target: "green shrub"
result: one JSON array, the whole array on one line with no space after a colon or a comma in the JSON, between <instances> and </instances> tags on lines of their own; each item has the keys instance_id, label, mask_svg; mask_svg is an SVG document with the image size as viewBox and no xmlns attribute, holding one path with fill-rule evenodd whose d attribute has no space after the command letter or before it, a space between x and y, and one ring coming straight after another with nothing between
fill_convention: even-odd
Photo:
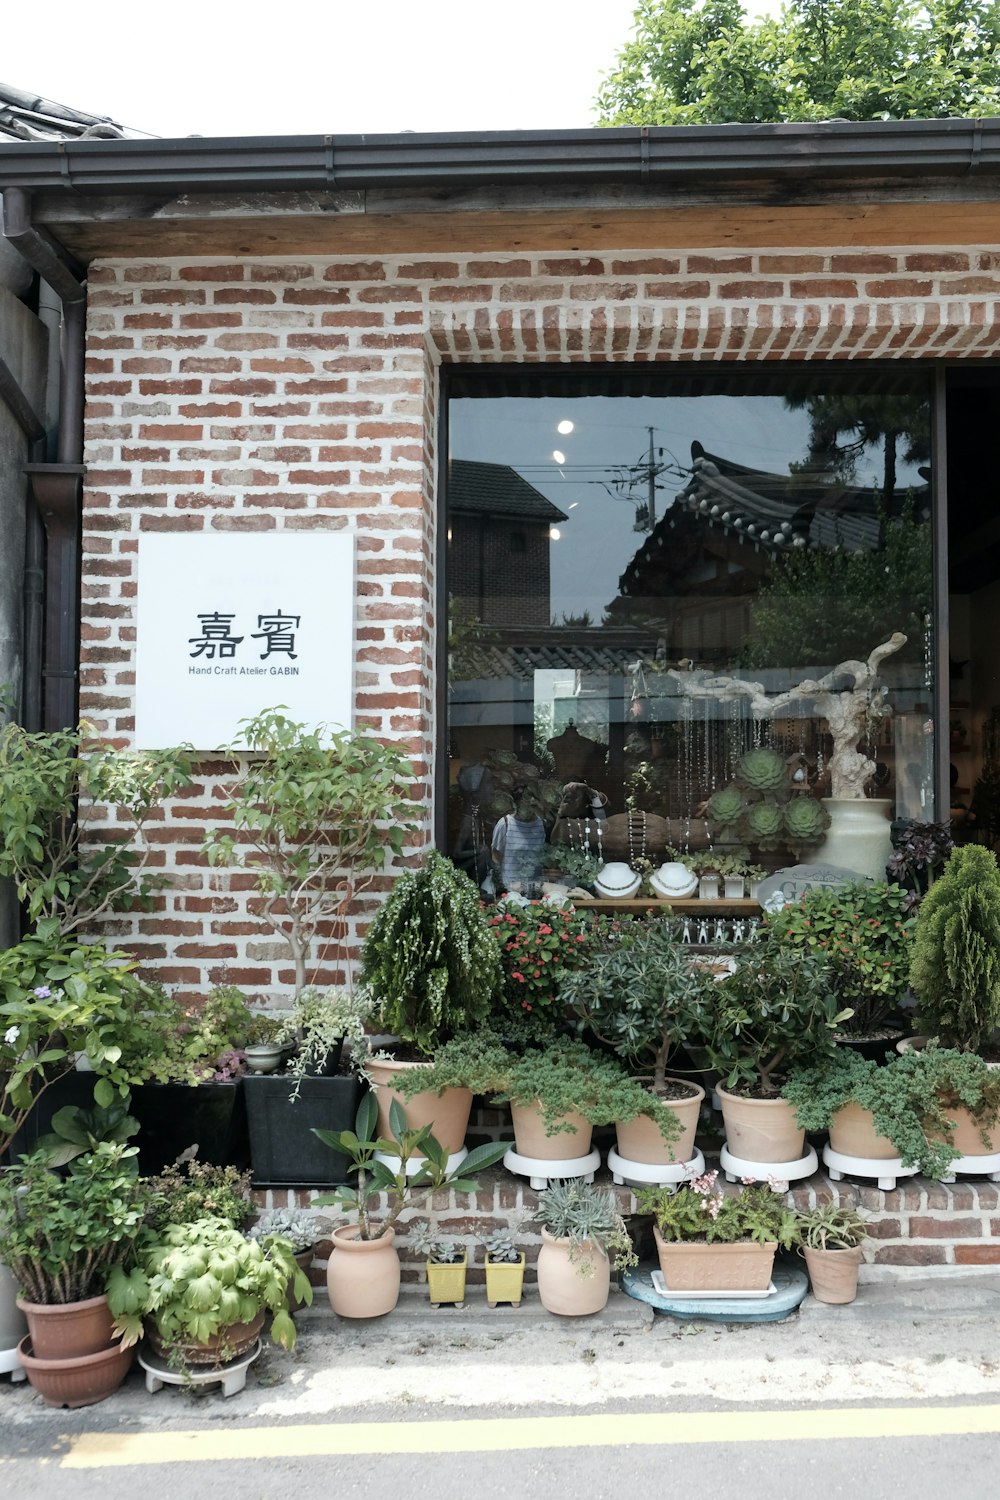
<instances>
[{"instance_id":1,"label":"green shrub","mask_svg":"<svg viewBox=\"0 0 1000 1500\"><path fill-rule=\"evenodd\" d=\"M938 1037L942 1044L976 1052L1000 1025L1000 874L993 852L980 846L970 845L953 850L943 873L922 900L916 924L910 983L918 999L920 1026Z\"/></svg>"}]
</instances>

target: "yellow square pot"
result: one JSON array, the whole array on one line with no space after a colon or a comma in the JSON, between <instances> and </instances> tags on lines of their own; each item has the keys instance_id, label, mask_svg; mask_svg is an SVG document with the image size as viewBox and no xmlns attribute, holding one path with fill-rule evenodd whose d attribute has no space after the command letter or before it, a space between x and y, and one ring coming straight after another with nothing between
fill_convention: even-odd
<instances>
[{"instance_id":1,"label":"yellow square pot","mask_svg":"<svg viewBox=\"0 0 1000 1500\"><path fill-rule=\"evenodd\" d=\"M427 1260L426 1264L428 1281L429 1299L433 1306L449 1303L460 1306L464 1305L467 1262L467 1251L457 1263L439 1263Z\"/></svg>"},{"instance_id":2,"label":"yellow square pot","mask_svg":"<svg viewBox=\"0 0 1000 1500\"><path fill-rule=\"evenodd\" d=\"M525 1263L525 1255L522 1251L518 1263L503 1261L492 1261L487 1254L485 1262L487 1296L488 1306L492 1308L501 1302L510 1303L515 1306L519 1306L522 1298Z\"/></svg>"}]
</instances>

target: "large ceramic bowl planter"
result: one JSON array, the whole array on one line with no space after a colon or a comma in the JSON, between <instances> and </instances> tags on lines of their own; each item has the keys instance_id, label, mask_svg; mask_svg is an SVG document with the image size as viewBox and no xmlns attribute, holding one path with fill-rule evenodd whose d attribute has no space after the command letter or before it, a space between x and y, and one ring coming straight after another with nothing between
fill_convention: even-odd
<instances>
[{"instance_id":1,"label":"large ceramic bowl planter","mask_svg":"<svg viewBox=\"0 0 1000 1500\"><path fill-rule=\"evenodd\" d=\"M862 798L822 798L822 805L830 815L830 826L825 839L816 852L816 862L852 871L879 881L885 879L886 866L893 852L890 834L891 802L886 799Z\"/></svg>"},{"instance_id":2,"label":"large ceramic bowl planter","mask_svg":"<svg viewBox=\"0 0 1000 1500\"><path fill-rule=\"evenodd\" d=\"M857 1295L858 1273L862 1258L861 1248L835 1248L821 1249L804 1246L803 1251L814 1297L825 1304L840 1305L852 1302Z\"/></svg>"},{"instance_id":3,"label":"large ceramic bowl planter","mask_svg":"<svg viewBox=\"0 0 1000 1500\"><path fill-rule=\"evenodd\" d=\"M372 1084L378 1107L378 1134L384 1138L390 1137L389 1107L393 1099L398 1100L403 1108L408 1127L416 1129L429 1126L434 1137L451 1156L463 1150L473 1098L472 1090L463 1088L448 1088L439 1093L429 1090L405 1099L390 1085L393 1075L427 1066L419 1062L398 1062L371 1059L365 1067Z\"/></svg>"},{"instance_id":4,"label":"large ceramic bowl planter","mask_svg":"<svg viewBox=\"0 0 1000 1500\"><path fill-rule=\"evenodd\" d=\"M122 1348L118 1342L89 1355L60 1359L40 1359L35 1356L29 1334L20 1342L18 1356L27 1373L29 1382L50 1406L75 1408L97 1403L111 1395L121 1384L132 1365L136 1352L134 1347Z\"/></svg>"},{"instance_id":5,"label":"large ceramic bowl planter","mask_svg":"<svg viewBox=\"0 0 1000 1500\"><path fill-rule=\"evenodd\" d=\"M590 1240L575 1244L569 1238L556 1238L542 1227L543 1244L538 1256L537 1277L540 1300L547 1311L560 1316L587 1316L599 1311L607 1305L610 1289L610 1260L597 1244Z\"/></svg>"},{"instance_id":6,"label":"large ceramic bowl planter","mask_svg":"<svg viewBox=\"0 0 1000 1500\"><path fill-rule=\"evenodd\" d=\"M752 1099L730 1093L720 1087L717 1091L721 1103L728 1149L731 1155L743 1161L767 1164L785 1164L797 1161L803 1155L805 1131L797 1125L794 1108L782 1099Z\"/></svg>"},{"instance_id":7,"label":"large ceramic bowl planter","mask_svg":"<svg viewBox=\"0 0 1000 1500\"><path fill-rule=\"evenodd\" d=\"M378 1239L362 1240L357 1223L334 1229L332 1236L333 1247L328 1261L327 1284L331 1306L337 1315L348 1318L366 1318L380 1316L392 1311L398 1300L401 1280L399 1257L394 1245L394 1230L388 1229Z\"/></svg>"},{"instance_id":8,"label":"large ceramic bowl planter","mask_svg":"<svg viewBox=\"0 0 1000 1500\"><path fill-rule=\"evenodd\" d=\"M761 1244L751 1241L741 1241L733 1243L705 1243L690 1241L665 1241L654 1223L653 1231L664 1284L669 1291L714 1292L733 1291L766 1292L770 1286L777 1241L769 1241Z\"/></svg>"}]
</instances>

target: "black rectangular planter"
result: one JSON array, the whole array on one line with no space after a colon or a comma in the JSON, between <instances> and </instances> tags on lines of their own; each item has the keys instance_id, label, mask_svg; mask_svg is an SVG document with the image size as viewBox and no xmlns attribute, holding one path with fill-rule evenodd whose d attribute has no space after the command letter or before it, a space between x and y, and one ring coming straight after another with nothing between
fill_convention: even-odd
<instances>
[{"instance_id":1,"label":"black rectangular planter","mask_svg":"<svg viewBox=\"0 0 1000 1500\"><path fill-rule=\"evenodd\" d=\"M196 1144L198 1161L215 1165L233 1165L242 1170L248 1166L250 1158L243 1080L227 1083L207 1082L191 1086L181 1083L144 1083L133 1088L130 1111L139 1121L141 1127L135 1142L139 1147L139 1165L143 1175L156 1175L189 1147Z\"/></svg>"},{"instance_id":2,"label":"black rectangular planter","mask_svg":"<svg viewBox=\"0 0 1000 1500\"><path fill-rule=\"evenodd\" d=\"M331 1186L347 1181L347 1158L324 1145L312 1132L314 1127L338 1130L353 1129L363 1086L355 1076L304 1077L296 1101L289 1100L295 1081L286 1076L248 1075L244 1081L254 1185L261 1186Z\"/></svg>"}]
</instances>

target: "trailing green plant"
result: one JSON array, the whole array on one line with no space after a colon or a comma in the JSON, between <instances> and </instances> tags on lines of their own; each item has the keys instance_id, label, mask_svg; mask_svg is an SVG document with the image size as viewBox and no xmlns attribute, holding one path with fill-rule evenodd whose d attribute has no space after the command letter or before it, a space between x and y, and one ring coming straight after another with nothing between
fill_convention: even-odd
<instances>
[{"instance_id":1,"label":"trailing green plant","mask_svg":"<svg viewBox=\"0 0 1000 1500\"><path fill-rule=\"evenodd\" d=\"M676 941L668 924L652 921L634 926L617 946L593 956L587 968L562 974L558 988L559 1002L575 1016L579 1032L590 1031L632 1068L651 1075L653 1092L663 1092L668 1065L685 1043L700 1038L715 997L715 977L692 961L690 949Z\"/></svg>"},{"instance_id":2,"label":"trailing green plant","mask_svg":"<svg viewBox=\"0 0 1000 1500\"><path fill-rule=\"evenodd\" d=\"M636 1195L640 1213L651 1213L662 1238L667 1242L720 1243L754 1242L762 1244L776 1241L780 1249L791 1249L798 1241L798 1216L769 1185L761 1183L745 1185L737 1192L725 1193L717 1182L718 1172L710 1171L673 1190L669 1188L641 1189Z\"/></svg>"},{"instance_id":3,"label":"trailing green plant","mask_svg":"<svg viewBox=\"0 0 1000 1500\"><path fill-rule=\"evenodd\" d=\"M584 1277L592 1276L595 1270L594 1251L621 1270L638 1263L627 1225L619 1210L612 1189L597 1187L578 1178L553 1183L539 1195L535 1219L555 1238L569 1241L568 1254L578 1274Z\"/></svg>"},{"instance_id":4,"label":"trailing green plant","mask_svg":"<svg viewBox=\"0 0 1000 1500\"><path fill-rule=\"evenodd\" d=\"M238 1230L249 1224L255 1212L251 1194L251 1171L242 1172L234 1165L218 1165L198 1161L194 1155L185 1155L148 1181L151 1197L149 1220L153 1228L160 1229L169 1224L187 1224L206 1217L223 1219Z\"/></svg>"},{"instance_id":5,"label":"trailing green plant","mask_svg":"<svg viewBox=\"0 0 1000 1500\"><path fill-rule=\"evenodd\" d=\"M455 1037L441 1045L427 1064L417 1068L407 1068L392 1077L390 1086L406 1100L425 1092L441 1093L448 1088L468 1088L475 1094L489 1094L496 1090L499 1081L506 1076L510 1058L509 1049L493 1031L485 1028L472 1033Z\"/></svg>"},{"instance_id":6,"label":"trailing green plant","mask_svg":"<svg viewBox=\"0 0 1000 1500\"><path fill-rule=\"evenodd\" d=\"M400 875L369 926L362 947L362 980L378 1006L382 1025L423 1054L431 1054L445 1039L483 1024L501 984L499 944L482 907L479 890L471 879L440 854L431 850L421 868Z\"/></svg>"},{"instance_id":7,"label":"trailing green plant","mask_svg":"<svg viewBox=\"0 0 1000 1500\"><path fill-rule=\"evenodd\" d=\"M446 1187L461 1193L475 1193L478 1185L472 1174L493 1165L505 1155L512 1142L493 1143L474 1148L458 1167L449 1169L449 1154L426 1126L414 1130L408 1127L400 1101L392 1099L389 1111L390 1137L374 1136L378 1113L375 1099L369 1092L360 1099L354 1131L334 1131L314 1127L313 1133L335 1151L347 1157L352 1170L358 1174L356 1184L314 1199L314 1206L335 1205L356 1216L361 1240L379 1239L394 1227L404 1209L421 1206L436 1190ZM384 1193L388 1202L384 1219L374 1220L371 1215L372 1203ZM380 1153L399 1162L396 1171L376 1156Z\"/></svg>"},{"instance_id":8,"label":"trailing green plant","mask_svg":"<svg viewBox=\"0 0 1000 1500\"><path fill-rule=\"evenodd\" d=\"M856 880L834 887L812 887L797 901L764 916L762 930L770 943L822 956L828 962L830 982L841 1006L850 1006L854 1013L844 1024L845 1035L865 1035L882 1027L907 987L912 953L915 918L907 913L907 894L899 885Z\"/></svg>"},{"instance_id":9,"label":"trailing green plant","mask_svg":"<svg viewBox=\"0 0 1000 1500\"><path fill-rule=\"evenodd\" d=\"M798 1214L798 1226L799 1248L808 1248L817 1250L858 1249L867 1237L867 1221L852 1207L831 1202Z\"/></svg>"},{"instance_id":10,"label":"trailing green plant","mask_svg":"<svg viewBox=\"0 0 1000 1500\"><path fill-rule=\"evenodd\" d=\"M782 1096L794 1107L799 1124L808 1131L828 1130L835 1112L850 1102L871 1112L876 1131L891 1141L905 1167L914 1166L933 1179L945 1176L958 1153L953 1143L956 1107L967 1108L980 1131L984 1148L990 1147L989 1133L1000 1118L1000 1075L975 1054L930 1045L922 1050L913 1049L882 1066L840 1048L824 1064L798 1069L787 1079Z\"/></svg>"},{"instance_id":11,"label":"trailing green plant","mask_svg":"<svg viewBox=\"0 0 1000 1500\"><path fill-rule=\"evenodd\" d=\"M71 938L62 946L31 936L0 954L0 1157L2 1157L42 1096L58 1079L75 1070L78 1055L85 1055L97 1076L94 1101L107 1109L116 1096L127 1097L130 1085L148 1075L148 1059L138 1051L127 1057L122 1042L139 1031L138 1019L154 994L135 974L135 962L125 953L107 951L102 945L76 946Z\"/></svg>"},{"instance_id":12,"label":"trailing green plant","mask_svg":"<svg viewBox=\"0 0 1000 1500\"><path fill-rule=\"evenodd\" d=\"M260 915L288 945L294 964L296 994L306 987L308 966L318 927L332 919L336 931L343 914L390 858L401 855L408 834L415 830L412 799L413 767L397 748L371 737L320 726L313 729L285 717L278 706L241 722L243 750L232 750L235 777L225 789L232 832L215 827L207 832L203 847L210 863L245 869L253 878L260 901Z\"/></svg>"},{"instance_id":13,"label":"trailing green plant","mask_svg":"<svg viewBox=\"0 0 1000 1500\"><path fill-rule=\"evenodd\" d=\"M129 1099L115 1099L107 1108L95 1103L92 1108L66 1104L52 1116L51 1132L39 1137L35 1150L46 1153L52 1169L62 1167L79 1156L93 1152L102 1144L124 1146L140 1129L139 1121L129 1114ZM132 1156L123 1158L123 1168L135 1174L138 1170L137 1158Z\"/></svg>"},{"instance_id":14,"label":"trailing green plant","mask_svg":"<svg viewBox=\"0 0 1000 1500\"><path fill-rule=\"evenodd\" d=\"M558 994L562 976L569 971L587 968L593 956L607 944L612 925L605 918L577 912L574 907L555 907L547 902L535 901L522 905L515 902L499 902L487 918L498 939L504 981L490 1017L491 1024L514 1042L542 1043L552 1038L565 1017L565 1010Z\"/></svg>"},{"instance_id":15,"label":"trailing green plant","mask_svg":"<svg viewBox=\"0 0 1000 1500\"><path fill-rule=\"evenodd\" d=\"M576 1113L594 1127L619 1122L627 1125L641 1116L652 1118L668 1146L680 1136L680 1124L674 1111L611 1057L593 1051L574 1038L560 1037L544 1049L531 1049L521 1055L510 1054L506 1073L496 1081L495 1091L498 1102L509 1102L519 1107L539 1105L544 1130L548 1136L572 1131L574 1127L565 1116Z\"/></svg>"},{"instance_id":16,"label":"trailing green plant","mask_svg":"<svg viewBox=\"0 0 1000 1500\"><path fill-rule=\"evenodd\" d=\"M36 1151L0 1174L0 1259L11 1271L25 1299L40 1304L66 1304L105 1294L113 1268L129 1261L145 1221L149 1197L148 1189L129 1166L136 1148L102 1143L93 1151L77 1157L61 1175L52 1170L47 1152Z\"/></svg>"},{"instance_id":17,"label":"trailing green plant","mask_svg":"<svg viewBox=\"0 0 1000 1500\"><path fill-rule=\"evenodd\" d=\"M166 798L191 783L191 765L185 749L131 752L96 738L93 725L35 734L10 721L0 727L0 877L11 878L36 937L65 949L73 947L76 933L93 928L98 919L110 912L129 909L135 902L148 907L154 880L148 866L150 850L144 834L147 822Z\"/></svg>"},{"instance_id":18,"label":"trailing green plant","mask_svg":"<svg viewBox=\"0 0 1000 1500\"><path fill-rule=\"evenodd\" d=\"M714 992L715 1003L705 1024L703 1039L712 1067L722 1074L726 1088L771 1098L782 1093L782 1078L794 1065L830 1056L836 1047L835 1034L851 1014L850 1008L839 1008L826 961L787 948L757 945L740 955L734 973L720 980Z\"/></svg>"},{"instance_id":19,"label":"trailing green plant","mask_svg":"<svg viewBox=\"0 0 1000 1500\"><path fill-rule=\"evenodd\" d=\"M976 1052L1000 1026L1000 874L993 851L970 844L953 850L944 871L921 902L915 928L910 984L917 997L919 1024L946 1045Z\"/></svg>"},{"instance_id":20,"label":"trailing green plant","mask_svg":"<svg viewBox=\"0 0 1000 1500\"><path fill-rule=\"evenodd\" d=\"M134 1343L141 1337L143 1318L153 1318L164 1345L181 1353L186 1342L207 1342L234 1325L251 1323L264 1310L272 1312L271 1340L288 1349L294 1348L296 1331L287 1306L288 1287L300 1302L310 1303L313 1292L307 1277L297 1266L290 1243L276 1235L258 1239L247 1238L223 1219L206 1216L188 1223L170 1223L140 1246L137 1266L127 1273L119 1267L108 1280L109 1305L124 1347Z\"/></svg>"},{"instance_id":21,"label":"trailing green plant","mask_svg":"<svg viewBox=\"0 0 1000 1500\"><path fill-rule=\"evenodd\" d=\"M295 1255L311 1249L318 1236L316 1221L305 1210L296 1208L275 1208L262 1213L247 1231L249 1237L262 1242L274 1235L278 1235L289 1244Z\"/></svg>"},{"instance_id":22,"label":"trailing green plant","mask_svg":"<svg viewBox=\"0 0 1000 1500\"><path fill-rule=\"evenodd\" d=\"M298 1099L302 1078L308 1074L321 1072L330 1054L338 1051L345 1043L350 1046L353 1064L362 1071L368 1045L364 1023L372 1016L373 1004L369 993L335 988L323 990L310 986L296 994L292 1010L277 1032L275 1041L294 1045L295 1049L284 1070L296 1081L289 1098Z\"/></svg>"}]
</instances>

